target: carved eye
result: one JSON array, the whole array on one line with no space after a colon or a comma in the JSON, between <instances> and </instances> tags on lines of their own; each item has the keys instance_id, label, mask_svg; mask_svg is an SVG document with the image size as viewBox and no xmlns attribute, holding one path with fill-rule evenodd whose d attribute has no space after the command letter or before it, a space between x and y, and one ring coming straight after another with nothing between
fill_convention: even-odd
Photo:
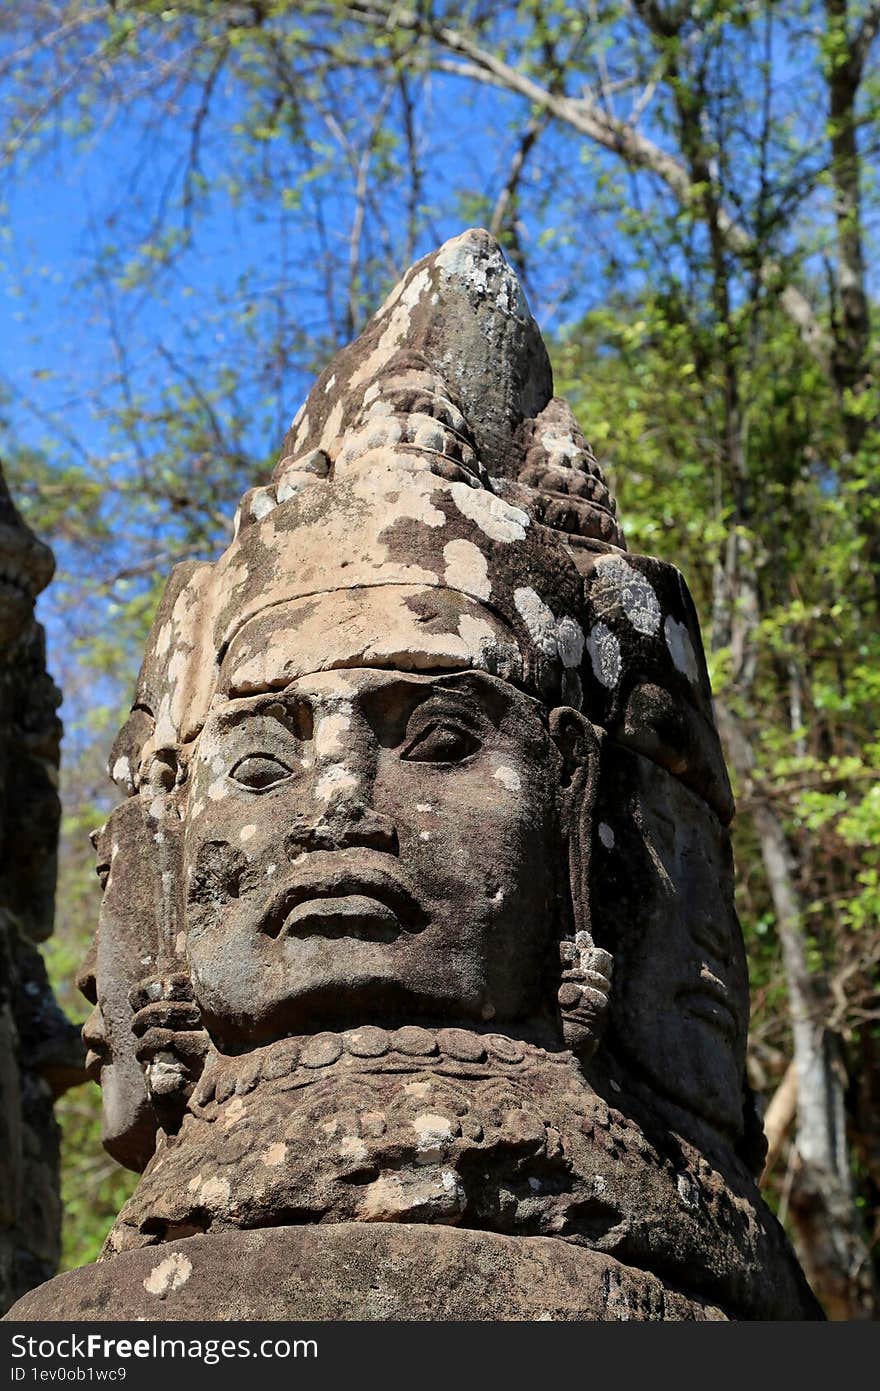
<instances>
[{"instance_id":1,"label":"carved eye","mask_svg":"<svg viewBox=\"0 0 880 1391\"><path fill-rule=\"evenodd\" d=\"M465 726L448 720L438 720L428 725L411 740L401 755L405 760L444 763L462 762L480 747L480 741L472 730Z\"/></svg>"},{"instance_id":2,"label":"carved eye","mask_svg":"<svg viewBox=\"0 0 880 1391\"><path fill-rule=\"evenodd\" d=\"M260 753L246 755L237 762L228 775L242 786L252 791L265 791L275 786L293 775L293 770L275 756Z\"/></svg>"}]
</instances>

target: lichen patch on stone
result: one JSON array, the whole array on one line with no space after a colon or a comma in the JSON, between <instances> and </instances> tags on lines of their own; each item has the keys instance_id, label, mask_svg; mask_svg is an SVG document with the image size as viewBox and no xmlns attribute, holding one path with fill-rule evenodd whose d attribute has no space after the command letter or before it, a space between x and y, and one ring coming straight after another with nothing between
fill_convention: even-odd
<instances>
[{"instance_id":1,"label":"lichen patch on stone","mask_svg":"<svg viewBox=\"0 0 880 1391\"><path fill-rule=\"evenodd\" d=\"M193 1269L191 1260L183 1253L173 1252L157 1265L143 1281L143 1286L146 1292L162 1299L181 1288L189 1279Z\"/></svg>"},{"instance_id":2,"label":"lichen patch on stone","mask_svg":"<svg viewBox=\"0 0 880 1391\"><path fill-rule=\"evenodd\" d=\"M489 539L502 543L508 543L523 540L530 525L530 519L527 513L482 488L473 488L463 483L450 483L449 490L458 509L468 520L473 521Z\"/></svg>"},{"instance_id":3,"label":"lichen patch on stone","mask_svg":"<svg viewBox=\"0 0 880 1391\"><path fill-rule=\"evenodd\" d=\"M478 598L487 599L491 596L491 584L488 572L488 563L485 555L476 545L464 539L449 541L444 547L443 554L446 567L445 572L445 580L448 585Z\"/></svg>"},{"instance_id":4,"label":"lichen patch on stone","mask_svg":"<svg viewBox=\"0 0 880 1391\"><path fill-rule=\"evenodd\" d=\"M594 675L598 681L609 689L613 689L619 679L621 671L621 658L619 641L611 630L603 623L597 623L592 629L586 641L586 649L589 654Z\"/></svg>"},{"instance_id":5,"label":"lichen patch on stone","mask_svg":"<svg viewBox=\"0 0 880 1391\"><path fill-rule=\"evenodd\" d=\"M662 614L656 592L648 579L620 555L600 556L596 562L591 596L595 612L601 616L620 608L635 630L647 636L653 636L660 628Z\"/></svg>"}]
</instances>

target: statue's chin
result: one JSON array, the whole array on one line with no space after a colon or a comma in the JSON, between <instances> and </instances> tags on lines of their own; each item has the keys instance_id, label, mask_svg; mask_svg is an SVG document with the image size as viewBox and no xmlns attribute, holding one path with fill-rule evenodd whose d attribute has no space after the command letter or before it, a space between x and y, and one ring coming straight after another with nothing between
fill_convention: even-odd
<instances>
[{"instance_id":1,"label":"statue's chin","mask_svg":"<svg viewBox=\"0 0 880 1391\"><path fill-rule=\"evenodd\" d=\"M378 912L365 915L349 904L327 899L319 922L326 935L311 933L307 941L290 934L284 945L285 962L260 974L260 990L209 969L196 983L196 996L206 1028L221 1050L236 1051L265 1045L288 1036L365 1025L414 1024L492 1027L532 1018L541 1012L542 998L522 990L511 1001L492 994L479 963L461 961L444 970L429 971L427 963L416 959L403 960L404 948L391 919Z\"/></svg>"}]
</instances>

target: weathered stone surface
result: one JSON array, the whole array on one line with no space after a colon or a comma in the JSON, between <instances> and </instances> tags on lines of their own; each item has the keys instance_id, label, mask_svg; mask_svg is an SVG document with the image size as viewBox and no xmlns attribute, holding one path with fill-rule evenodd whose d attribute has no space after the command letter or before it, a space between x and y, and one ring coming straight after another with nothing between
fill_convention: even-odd
<instances>
[{"instance_id":1,"label":"weathered stone surface","mask_svg":"<svg viewBox=\"0 0 880 1391\"><path fill-rule=\"evenodd\" d=\"M660 1280L598 1252L541 1237L509 1237L445 1227L351 1223L330 1228L302 1226L194 1237L162 1247L127 1252L97 1266L66 1273L23 1298L12 1313L19 1320L111 1321L120 1318L155 1320L459 1320L725 1321L725 1313L704 1301L678 1293Z\"/></svg>"},{"instance_id":2,"label":"weathered stone surface","mask_svg":"<svg viewBox=\"0 0 880 1391\"><path fill-rule=\"evenodd\" d=\"M46 670L43 630L34 620L34 600L53 575L52 553L30 531L15 509L0 470L0 1309L57 1269L60 1241L60 1213L57 1129L53 1114L53 1098L83 1077L81 1040L57 1007L36 945L52 934L57 840L60 806L56 789L61 727L55 711L61 697Z\"/></svg>"},{"instance_id":3,"label":"weathered stone surface","mask_svg":"<svg viewBox=\"0 0 880 1391\"><path fill-rule=\"evenodd\" d=\"M272 482L243 498L231 544L215 564L177 568L153 627L132 713L111 754L111 771L127 800L97 837L108 878L88 985L97 1005L87 1031L105 1098L107 1148L145 1173L108 1237L101 1264L48 1285L15 1313L69 1318L86 1309L140 1318L165 1294L162 1316L344 1317L805 1318L819 1313L781 1231L756 1190L761 1137L744 1074L749 991L725 826L733 812L694 607L674 567L627 553L606 483L565 402L554 399L545 351L515 279L487 233L469 232L412 268L361 338L330 362L289 432Z\"/></svg>"},{"instance_id":4,"label":"weathered stone surface","mask_svg":"<svg viewBox=\"0 0 880 1391\"><path fill-rule=\"evenodd\" d=\"M137 1171L144 1167L154 1150L158 1117L148 1099L143 1070L136 1054L138 1041L132 1030L134 1011L130 994L155 967L158 952L152 848L139 798L131 798L117 807L94 836L97 869L104 891L100 922L91 954L80 975L79 986L94 1007L83 1028L87 1074L102 1084L103 1145L117 1161ZM125 873L113 872L121 854Z\"/></svg>"}]
</instances>

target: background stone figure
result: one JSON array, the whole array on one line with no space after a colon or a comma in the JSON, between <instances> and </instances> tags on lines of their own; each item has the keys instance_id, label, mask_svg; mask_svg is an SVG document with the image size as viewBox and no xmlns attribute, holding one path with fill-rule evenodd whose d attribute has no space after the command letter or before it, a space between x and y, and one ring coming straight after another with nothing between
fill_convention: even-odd
<instances>
[{"instance_id":1,"label":"background stone figure","mask_svg":"<svg viewBox=\"0 0 880 1391\"><path fill-rule=\"evenodd\" d=\"M38 947L53 929L57 839L60 810L57 785L61 725L55 713L61 697L46 669L43 628L34 621L34 600L51 578L54 566L51 553L21 520L0 471L0 1308L4 1309L21 1294L56 1271L60 1249L60 1210L57 1127L53 1115L53 1098L82 1079L82 1047L76 1030L63 1016L54 999Z\"/></svg>"},{"instance_id":2,"label":"background stone figure","mask_svg":"<svg viewBox=\"0 0 880 1391\"><path fill-rule=\"evenodd\" d=\"M554 398L547 354L516 279L488 234L469 231L411 269L361 337L331 361L291 426L272 483L244 496L231 544L217 562L175 570L154 625L130 718L111 754L111 772L128 800L98 837L108 875L94 967L95 1022L87 1029L105 1090L107 1147L145 1172L109 1235L102 1262L56 1280L17 1305L18 1317L142 1316L347 1317L727 1319L820 1316L783 1234L756 1191L761 1134L744 1074L748 987L726 827L733 813L696 617L682 577L668 563L628 554L603 477L565 402Z\"/></svg>"}]
</instances>

